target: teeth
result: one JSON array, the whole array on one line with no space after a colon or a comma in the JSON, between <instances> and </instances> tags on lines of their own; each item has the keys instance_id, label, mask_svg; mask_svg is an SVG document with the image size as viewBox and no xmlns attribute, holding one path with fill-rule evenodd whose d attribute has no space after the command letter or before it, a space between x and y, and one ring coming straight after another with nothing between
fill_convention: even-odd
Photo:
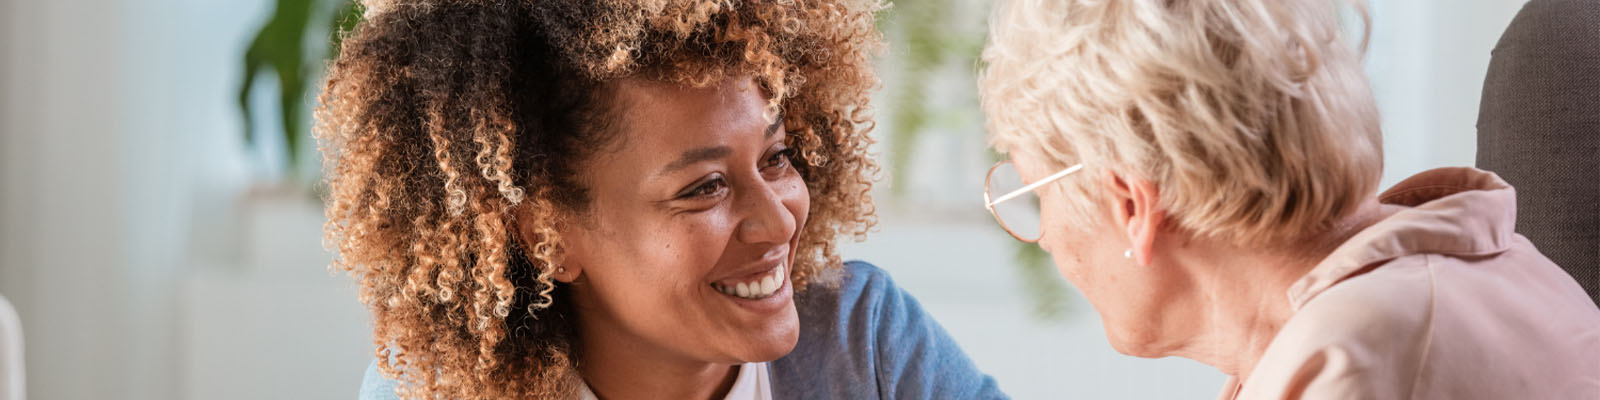
<instances>
[{"instance_id":1,"label":"teeth","mask_svg":"<svg viewBox=\"0 0 1600 400\"><path fill-rule=\"evenodd\" d=\"M712 284L713 288L725 294L750 299L758 299L768 297L775 293L784 283L787 278L785 265L780 265L770 273L754 281L729 284L720 282Z\"/></svg>"},{"instance_id":2,"label":"teeth","mask_svg":"<svg viewBox=\"0 0 1600 400\"><path fill-rule=\"evenodd\" d=\"M766 294L770 294L776 290L777 286L773 277L772 276L768 276L762 279L760 288L762 293Z\"/></svg>"}]
</instances>

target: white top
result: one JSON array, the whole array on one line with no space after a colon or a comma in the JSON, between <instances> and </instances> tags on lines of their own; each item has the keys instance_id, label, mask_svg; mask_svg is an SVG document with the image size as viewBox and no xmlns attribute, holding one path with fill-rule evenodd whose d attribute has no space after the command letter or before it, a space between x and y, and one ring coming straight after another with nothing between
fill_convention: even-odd
<instances>
[{"instance_id":1,"label":"white top","mask_svg":"<svg viewBox=\"0 0 1600 400\"><path fill-rule=\"evenodd\" d=\"M766 362L743 364L740 368L739 374L728 393L723 399L728 400L772 400L771 383ZM599 400L585 382L580 388L579 399L584 400Z\"/></svg>"}]
</instances>

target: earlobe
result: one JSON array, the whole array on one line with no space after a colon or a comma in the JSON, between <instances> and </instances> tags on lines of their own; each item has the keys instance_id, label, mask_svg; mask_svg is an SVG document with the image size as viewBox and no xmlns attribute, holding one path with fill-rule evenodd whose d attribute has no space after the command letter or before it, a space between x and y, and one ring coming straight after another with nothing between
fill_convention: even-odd
<instances>
[{"instance_id":1,"label":"earlobe","mask_svg":"<svg viewBox=\"0 0 1600 400\"><path fill-rule=\"evenodd\" d=\"M558 229L561 240L562 250L558 260L550 260L555 264L555 268L551 273L552 279L564 283L573 283L581 278L583 270L582 260L576 260L573 254L582 254L581 238L566 229Z\"/></svg>"},{"instance_id":2,"label":"earlobe","mask_svg":"<svg viewBox=\"0 0 1600 400\"><path fill-rule=\"evenodd\" d=\"M580 273L581 269L577 268L569 268L565 266L556 267L556 268L552 275L552 279L564 283L573 283L581 275Z\"/></svg>"}]
</instances>

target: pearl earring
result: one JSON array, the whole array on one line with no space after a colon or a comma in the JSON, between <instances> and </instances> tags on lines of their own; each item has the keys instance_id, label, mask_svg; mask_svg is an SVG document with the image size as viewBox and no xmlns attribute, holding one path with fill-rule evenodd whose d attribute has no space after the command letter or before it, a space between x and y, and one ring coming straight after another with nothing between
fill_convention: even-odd
<instances>
[{"instance_id":1,"label":"pearl earring","mask_svg":"<svg viewBox=\"0 0 1600 400\"><path fill-rule=\"evenodd\" d=\"M1131 248L1126 250L1125 250L1124 254L1123 254L1125 258L1130 259L1132 259L1132 252Z\"/></svg>"},{"instance_id":2,"label":"pearl earring","mask_svg":"<svg viewBox=\"0 0 1600 400\"><path fill-rule=\"evenodd\" d=\"M564 267L558 267L556 272L559 274L565 274L566 270Z\"/></svg>"}]
</instances>

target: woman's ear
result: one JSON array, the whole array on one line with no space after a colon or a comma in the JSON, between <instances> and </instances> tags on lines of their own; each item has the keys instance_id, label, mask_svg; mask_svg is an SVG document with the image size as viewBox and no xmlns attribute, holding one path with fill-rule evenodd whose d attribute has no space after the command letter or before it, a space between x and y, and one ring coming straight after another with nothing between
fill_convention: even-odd
<instances>
[{"instance_id":1,"label":"woman's ear","mask_svg":"<svg viewBox=\"0 0 1600 400\"><path fill-rule=\"evenodd\" d=\"M555 270L551 272L552 279L565 283L572 283L582 275L582 263L575 260L574 254L584 254L574 250L582 247L581 233L572 231L561 221L557 220L554 227L549 228L562 239L562 256L557 260L551 260L558 265L549 266ZM532 252L543 237L539 232L540 228L537 223L540 213L533 209L533 202L526 201L514 207L512 211L513 239L517 241L519 251L525 252L521 255L530 260L534 259Z\"/></svg>"},{"instance_id":2,"label":"woman's ear","mask_svg":"<svg viewBox=\"0 0 1600 400\"><path fill-rule=\"evenodd\" d=\"M1165 212L1159 208L1159 190L1154 183L1146 180L1125 178L1108 171L1103 179L1107 195L1107 208L1111 210L1114 227L1124 231L1131 250L1131 255L1137 265L1149 265L1153 255L1153 245L1165 219Z\"/></svg>"}]
</instances>

